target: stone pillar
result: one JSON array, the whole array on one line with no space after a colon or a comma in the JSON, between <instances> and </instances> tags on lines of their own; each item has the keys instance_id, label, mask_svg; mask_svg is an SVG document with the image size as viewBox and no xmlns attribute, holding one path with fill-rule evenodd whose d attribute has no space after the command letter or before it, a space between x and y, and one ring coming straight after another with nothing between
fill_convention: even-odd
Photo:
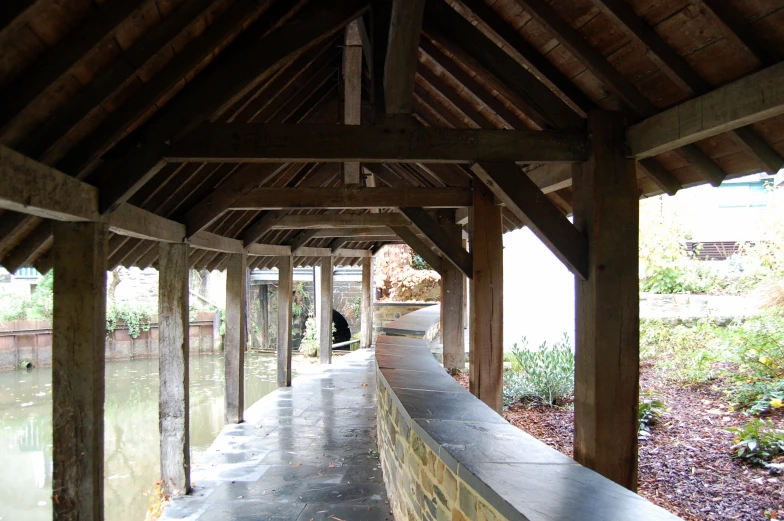
<instances>
[{"instance_id":1,"label":"stone pillar","mask_svg":"<svg viewBox=\"0 0 784 521\"><path fill-rule=\"evenodd\" d=\"M621 113L596 112L589 115L589 133L592 137L592 150L589 161L576 170L573 185L575 226L584 233L588 241L588 280L576 279L576 354L574 454L575 460L629 489L637 490L637 445L639 385L639 315L638 256L639 204L635 162L624 157L624 123Z\"/></svg>"},{"instance_id":2,"label":"stone pillar","mask_svg":"<svg viewBox=\"0 0 784 521\"><path fill-rule=\"evenodd\" d=\"M472 211L473 236L472 247L474 277L471 292L471 325L472 347L470 371L470 391L488 405L500 413L503 407L502 391L503 387L503 275L502 208L496 205L494 195L482 182L475 178L473 191L474 197Z\"/></svg>"},{"instance_id":3,"label":"stone pillar","mask_svg":"<svg viewBox=\"0 0 784 521\"><path fill-rule=\"evenodd\" d=\"M319 316L317 320L319 321L319 358L321 364L330 364L332 356L332 309L333 287L333 261L332 257L323 257L321 261L319 297Z\"/></svg>"},{"instance_id":4,"label":"stone pillar","mask_svg":"<svg viewBox=\"0 0 784 521\"><path fill-rule=\"evenodd\" d=\"M168 495L187 494L190 490L189 415L189 316L188 271L188 245L183 243L174 244L159 243L159 252L159 415L161 478L162 488Z\"/></svg>"},{"instance_id":5,"label":"stone pillar","mask_svg":"<svg viewBox=\"0 0 784 521\"><path fill-rule=\"evenodd\" d=\"M372 285L373 257L367 257L362 260L362 277L361 300L361 325L360 348L369 348L372 344Z\"/></svg>"},{"instance_id":6,"label":"stone pillar","mask_svg":"<svg viewBox=\"0 0 784 521\"><path fill-rule=\"evenodd\" d=\"M286 387L291 385L292 332L292 321L293 317L292 308L293 286L293 260L291 256L285 256L278 259L279 280L278 285L278 328L277 351L277 381L278 387Z\"/></svg>"},{"instance_id":7,"label":"stone pillar","mask_svg":"<svg viewBox=\"0 0 784 521\"><path fill-rule=\"evenodd\" d=\"M443 347L443 364L445 369L452 374L465 368L464 321L464 290L466 276L450 262L442 262L441 291L441 336ZM462 243L462 230L455 222L455 210L441 210L438 215L439 223L455 241Z\"/></svg>"},{"instance_id":8,"label":"stone pillar","mask_svg":"<svg viewBox=\"0 0 784 521\"><path fill-rule=\"evenodd\" d=\"M94 223L55 222L53 229L54 240L52 250L55 272L52 353L53 435L53 520L58 521L85 519L100 521L104 518L103 498L105 369L107 234L105 225Z\"/></svg>"},{"instance_id":9,"label":"stone pillar","mask_svg":"<svg viewBox=\"0 0 784 521\"><path fill-rule=\"evenodd\" d=\"M230 254L227 265L227 280L224 345L225 377L225 424L238 423L243 422L244 404L244 356L247 342L246 331L247 270L246 265L247 258L245 254Z\"/></svg>"}]
</instances>

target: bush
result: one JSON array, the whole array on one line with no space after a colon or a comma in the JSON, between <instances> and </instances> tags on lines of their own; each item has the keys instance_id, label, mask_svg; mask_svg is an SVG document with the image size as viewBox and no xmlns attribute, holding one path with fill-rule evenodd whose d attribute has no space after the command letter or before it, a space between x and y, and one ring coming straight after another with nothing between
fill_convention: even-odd
<instances>
[{"instance_id":1,"label":"bush","mask_svg":"<svg viewBox=\"0 0 784 521\"><path fill-rule=\"evenodd\" d=\"M574 388L574 376L575 360L574 351L568 336L565 333L563 339L549 347L545 341L538 349L533 350L528 347L527 339L523 337L520 348L516 342L511 351L512 368L506 376L504 395L507 404L522 400L539 402L545 405L554 405L558 400L562 400L573 396Z\"/></svg>"},{"instance_id":2,"label":"bush","mask_svg":"<svg viewBox=\"0 0 784 521\"><path fill-rule=\"evenodd\" d=\"M299 352L305 356L312 357L316 357L318 353L319 344L316 333L316 322L313 317L309 317L306 322L305 329L300 343Z\"/></svg>"},{"instance_id":3,"label":"bush","mask_svg":"<svg viewBox=\"0 0 784 521\"><path fill-rule=\"evenodd\" d=\"M758 316L749 318L742 324L731 329L731 340L738 353L743 369L748 369L754 378L775 380L784 378L784 308L774 308Z\"/></svg>"},{"instance_id":4,"label":"bush","mask_svg":"<svg viewBox=\"0 0 784 521\"><path fill-rule=\"evenodd\" d=\"M742 459L754 464L761 465L774 459L784 455L784 430L775 429L772 422L755 419L741 427L725 429L734 434L734 445L730 448L733 453L732 457Z\"/></svg>"},{"instance_id":5,"label":"bush","mask_svg":"<svg viewBox=\"0 0 784 521\"><path fill-rule=\"evenodd\" d=\"M34 313L45 318L52 318L53 314L53 277L54 271L50 270L47 274L42 277L31 297L31 308Z\"/></svg>"},{"instance_id":6,"label":"bush","mask_svg":"<svg viewBox=\"0 0 784 521\"><path fill-rule=\"evenodd\" d=\"M784 399L784 380L765 380L753 381L742 383L737 385L728 392L729 398L733 408L744 411L747 414L759 415L767 413L773 409L780 408Z\"/></svg>"},{"instance_id":7,"label":"bush","mask_svg":"<svg viewBox=\"0 0 784 521\"><path fill-rule=\"evenodd\" d=\"M693 326L682 325L670 326L659 320L642 320L640 324L640 354L642 360L652 360L673 380L691 384L697 384L709 381L719 376L720 370L716 368L718 363L732 360L733 354L727 347L727 332L708 318L696 322Z\"/></svg>"},{"instance_id":8,"label":"bush","mask_svg":"<svg viewBox=\"0 0 784 521\"><path fill-rule=\"evenodd\" d=\"M129 335L134 339L139 337L142 332L148 332L157 313L157 309L137 304L122 304L110 303L106 312L106 324L107 336L117 329L121 322L125 324L128 329Z\"/></svg>"},{"instance_id":9,"label":"bush","mask_svg":"<svg viewBox=\"0 0 784 521\"><path fill-rule=\"evenodd\" d=\"M641 440L649 436L653 427L659 422L661 418L666 412L665 406L658 394L652 391L641 392L641 400L638 409L638 417L639 423L638 434Z\"/></svg>"},{"instance_id":10,"label":"bush","mask_svg":"<svg viewBox=\"0 0 784 521\"><path fill-rule=\"evenodd\" d=\"M16 293L0 290L0 322L4 322L16 320L21 320L27 317L28 310L30 303L24 296Z\"/></svg>"}]
</instances>

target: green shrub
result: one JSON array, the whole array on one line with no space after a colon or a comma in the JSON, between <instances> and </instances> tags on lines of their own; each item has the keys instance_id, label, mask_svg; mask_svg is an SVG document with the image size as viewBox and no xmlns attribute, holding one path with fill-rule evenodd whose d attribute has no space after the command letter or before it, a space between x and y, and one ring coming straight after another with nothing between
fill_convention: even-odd
<instances>
[{"instance_id":1,"label":"green shrub","mask_svg":"<svg viewBox=\"0 0 784 521\"><path fill-rule=\"evenodd\" d=\"M730 448L733 453L732 457L742 459L754 464L761 465L774 459L784 455L784 430L775 429L772 422L755 419L740 427L725 429L734 434L734 445Z\"/></svg>"},{"instance_id":2,"label":"green shrub","mask_svg":"<svg viewBox=\"0 0 784 521\"><path fill-rule=\"evenodd\" d=\"M31 309L34 314L44 318L52 318L53 314L53 280L54 270L50 270L47 274L45 274L39 282L31 297Z\"/></svg>"},{"instance_id":3,"label":"green shrub","mask_svg":"<svg viewBox=\"0 0 784 521\"><path fill-rule=\"evenodd\" d=\"M749 318L742 324L731 329L731 335L732 343L736 349L742 364L741 369L748 369L754 378L775 380L784 378L784 308L770 309L759 316Z\"/></svg>"},{"instance_id":4,"label":"green shrub","mask_svg":"<svg viewBox=\"0 0 784 521\"><path fill-rule=\"evenodd\" d=\"M658 320L642 320L640 324L640 359L654 361L659 369L673 380L691 384L704 383L720 376L721 370L717 368L719 363L732 361L734 356L731 350L727 349L727 332L709 318L705 318L692 325L682 325L670 326Z\"/></svg>"},{"instance_id":5,"label":"green shrub","mask_svg":"<svg viewBox=\"0 0 784 521\"><path fill-rule=\"evenodd\" d=\"M4 322L16 320L21 320L27 317L28 310L30 303L25 297L19 294L12 292L0 290L0 322Z\"/></svg>"},{"instance_id":6,"label":"green shrub","mask_svg":"<svg viewBox=\"0 0 784 521\"><path fill-rule=\"evenodd\" d=\"M298 351L305 356L312 357L316 357L318 353L319 343L316 332L316 322L313 317L309 317L306 322L305 327Z\"/></svg>"},{"instance_id":7,"label":"green shrub","mask_svg":"<svg viewBox=\"0 0 784 521\"><path fill-rule=\"evenodd\" d=\"M142 332L148 332L157 313L157 309L137 304L124 303L122 304L111 303L107 308L106 315L106 322L107 336L116 330L121 322L125 324L128 330L129 335L134 339L139 337Z\"/></svg>"},{"instance_id":8,"label":"green shrub","mask_svg":"<svg viewBox=\"0 0 784 521\"><path fill-rule=\"evenodd\" d=\"M549 347L545 341L538 349L530 349L526 337L522 338L521 347L515 342L510 354L512 368L505 376L504 398L507 404L522 400L538 402L547 405L554 405L557 401L573 396L574 388L574 374L575 360L574 351L568 336L565 333L563 339Z\"/></svg>"},{"instance_id":9,"label":"green shrub","mask_svg":"<svg viewBox=\"0 0 784 521\"><path fill-rule=\"evenodd\" d=\"M782 401L784 401L784 380L753 380L738 384L728 391L728 397L734 409L742 410L747 414L760 415L768 412L773 409L782 407Z\"/></svg>"},{"instance_id":10,"label":"green shrub","mask_svg":"<svg viewBox=\"0 0 784 521\"><path fill-rule=\"evenodd\" d=\"M638 409L638 417L639 423L638 434L641 439L649 436L653 427L658 424L661 418L666 412L665 404L660 398L659 394L651 390L646 392L641 392L641 398Z\"/></svg>"}]
</instances>

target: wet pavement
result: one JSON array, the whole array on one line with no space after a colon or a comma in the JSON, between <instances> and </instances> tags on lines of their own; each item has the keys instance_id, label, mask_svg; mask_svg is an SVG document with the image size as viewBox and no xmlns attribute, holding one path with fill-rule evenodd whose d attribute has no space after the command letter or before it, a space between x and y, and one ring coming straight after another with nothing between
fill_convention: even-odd
<instances>
[{"instance_id":1,"label":"wet pavement","mask_svg":"<svg viewBox=\"0 0 784 521\"><path fill-rule=\"evenodd\" d=\"M193 494L171 500L160 520L222 521L227 520L304 521L392 521L382 476L376 443L375 367L372 350L360 350L335 359L332 366L316 366L315 370L294 379L292 387L277 390L253 405L245 412L245 423L225 427L210 448L194 463L192 471Z\"/></svg>"}]
</instances>

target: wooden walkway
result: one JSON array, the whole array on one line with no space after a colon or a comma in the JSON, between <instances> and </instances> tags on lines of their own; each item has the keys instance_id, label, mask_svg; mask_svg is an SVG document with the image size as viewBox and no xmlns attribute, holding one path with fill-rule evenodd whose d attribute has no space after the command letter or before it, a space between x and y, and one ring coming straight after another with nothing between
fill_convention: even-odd
<instances>
[{"instance_id":1,"label":"wooden walkway","mask_svg":"<svg viewBox=\"0 0 784 521\"><path fill-rule=\"evenodd\" d=\"M193 495L175 498L166 508L161 520L215 521L219 520L320 521L392 521L376 446L376 406L374 354L372 350L360 350L339 358L331 366L319 366L316 371L297 377L290 388L278 389L250 407L245 413L245 423L226 426L192 471Z\"/></svg>"}]
</instances>

